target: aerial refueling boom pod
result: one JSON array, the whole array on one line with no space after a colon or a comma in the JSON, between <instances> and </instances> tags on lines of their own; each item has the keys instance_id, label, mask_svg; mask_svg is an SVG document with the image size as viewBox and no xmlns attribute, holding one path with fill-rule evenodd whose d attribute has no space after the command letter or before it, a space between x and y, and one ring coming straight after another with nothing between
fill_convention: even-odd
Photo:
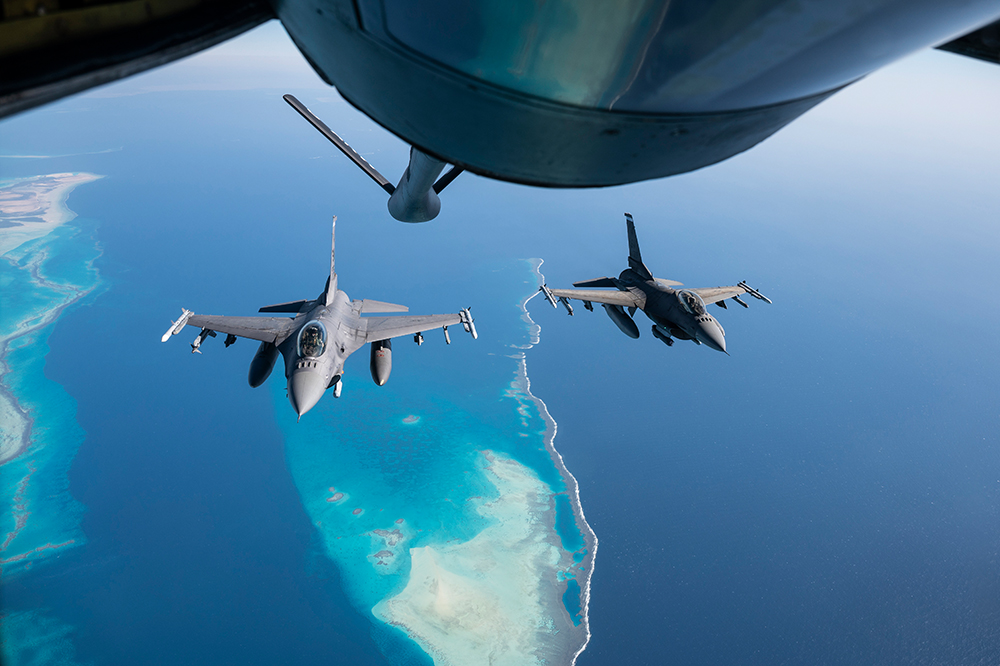
<instances>
[{"instance_id":1,"label":"aerial refueling boom pod","mask_svg":"<svg viewBox=\"0 0 1000 666\"><path fill-rule=\"evenodd\" d=\"M282 98L301 115L368 176L390 195L387 206L392 217L400 221L414 223L424 222L434 219L440 212L441 204L438 194L462 172L462 168L454 166L443 177L439 178L447 163L411 146L409 164L396 186L392 185L385 177L321 120L292 95L286 94Z\"/></svg>"}]
</instances>

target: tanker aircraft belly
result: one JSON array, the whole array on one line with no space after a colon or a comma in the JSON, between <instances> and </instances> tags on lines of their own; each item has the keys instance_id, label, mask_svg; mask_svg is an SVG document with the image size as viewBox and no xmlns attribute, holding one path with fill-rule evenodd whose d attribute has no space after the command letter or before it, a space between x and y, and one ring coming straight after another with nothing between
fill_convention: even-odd
<instances>
[{"instance_id":1,"label":"tanker aircraft belly","mask_svg":"<svg viewBox=\"0 0 1000 666\"><path fill-rule=\"evenodd\" d=\"M638 327L632 317L637 309L642 310L653 323L652 334L670 347L676 339L689 340L727 354L724 328L706 309L706 305L714 303L726 310L725 299L731 299L744 307L749 306L739 297L745 294L770 304L771 300L742 281L734 286L706 288L683 288L681 283L654 277L642 261L632 216L626 213L629 248L628 267L617 278L605 277L573 283L579 289L550 289L546 284L539 288L554 308L561 302L571 316L574 312L570 299L581 300L587 310L593 310L593 303L600 303L612 320L622 332L632 338L639 338Z\"/></svg>"},{"instance_id":2,"label":"tanker aircraft belly","mask_svg":"<svg viewBox=\"0 0 1000 666\"><path fill-rule=\"evenodd\" d=\"M330 275L324 290L315 300L301 300L259 308L261 313L287 313L292 317L269 317L201 315L185 310L160 339L164 342L188 325L201 328L192 345L192 353L199 352L204 339L226 333L225 346L230 346L239 337L260 341L260 345L250 365L248 380L251 387L258 387L269 377L280 352L284 361L289 399L299 418L319 401L326 389L333 387L335 398L341 395L344 363L348 356L367 344L371 345L370 371L376 384L385 385L391 370L391 338L412 335L417 344L422 344L424 331L443 328L446 342L450 343L449 326L460 325L475 338L477 334L469 308L465 308L454 314L379 317L363 316L369 313L408 312L408 307L368 299L352 301L339 287L334 265L334 254L331 249Z\"/></svg>"}]
</instances>

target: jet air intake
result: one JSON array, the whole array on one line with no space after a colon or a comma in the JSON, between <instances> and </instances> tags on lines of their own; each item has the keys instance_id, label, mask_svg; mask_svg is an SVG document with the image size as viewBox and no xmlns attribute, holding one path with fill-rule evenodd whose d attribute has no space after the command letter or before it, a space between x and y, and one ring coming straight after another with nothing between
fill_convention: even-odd
<instances>
[{"instance_id":1,"label":"jet air intake","mask_svg":"<svg viewBox=\"0 0 1000 666\"><path fill-rule=\"evenodd\" d=\"M256 388L263 384L272 372L278 353L278 348L272 343L262 341L250 365L248 376L248 382L251 387Z\"/></svg>"},{"instance_id":2,"label":"jet air intake","mask_svg":"<svg viewBox=\"0 0 1000 666\"><path fill-rule=\"evenodd\" d=\"M372 378L375 384L379 386L384 386L389 377L391 370L391 342L389 339L371 343L370 369Z\"/></svg>"},{"instance_id":3,"label":"jet air intake","mask_svg":"<svg viewBox=\"0 0 1000 666\"><path fill-rule=\"evenodd\" d=\"M639 338L639 331L634 321L629 315L625 313L621 306L609 304L602 304L609 317L617 326L622 332L631 338L635 339Z\"/></svg>"}]
</instances>

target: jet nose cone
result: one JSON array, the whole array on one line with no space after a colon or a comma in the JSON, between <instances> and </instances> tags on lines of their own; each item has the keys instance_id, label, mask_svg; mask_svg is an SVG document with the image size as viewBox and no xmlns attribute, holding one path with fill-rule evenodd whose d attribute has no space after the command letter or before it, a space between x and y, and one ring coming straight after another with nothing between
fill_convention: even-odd
<instances>
[{"instance_id":1,"label":"jet nose cone","mask_svg":"<svg viewBox=\"0 0 1000 666\"><path fill-rule=\"evenodd\" d=\"M702 343L720 352L726 353L726 343L724 334L720 327L713 321L707 321L701 323L701 329L698 336Z\"/></svg>"},{"instance_id":2,"label":"jet nose cone","mask_svg":"<svg viewBox=\"0 0 1000 666\"><path fill-rule=\"evenodd\" d=\"M300 371L293 374L289 382L288 391L289 399L293 408L300 417L311 409L321 398L326 387L325 383L319 373L314 371Z\"/></svg>"}]
</instances>

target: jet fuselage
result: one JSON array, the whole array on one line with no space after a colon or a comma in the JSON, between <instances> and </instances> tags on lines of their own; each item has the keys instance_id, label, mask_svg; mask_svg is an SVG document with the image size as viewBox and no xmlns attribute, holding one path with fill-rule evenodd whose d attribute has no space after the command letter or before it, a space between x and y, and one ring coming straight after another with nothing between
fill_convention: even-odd
<instances>
[{"instance_id":1,"label":"jet fuselage","mask_svg":"<svg viewBox=\"0 0 1000 666\"><path fill-rule=\"evenodd\" d=\"M278 347L285 363L288 397L295 411L301 415L313 407L319 400L326 389L334 386L341 379L345 359L364 344L363 336L359 336L359 331L364 331L359 314L354 309L346 293L338 289L331 303L327 305L320 300L316 306L296 317L300 324L295 332L287 337Z\"/></svg>"},{"instance_id":2,"label":"jet fuselage","mask_svg":"<svg viewBox=\"0 0 1000 666\"><path fill-rule=\"evenodd\" d=\"M675 289L660 283L654 279L646 279L631 269L626 269L620 275L618 279L622 286L631 291L636 290L644 294L645 302L641 309L651 321L659 327L664 335L691 340L722 352L726 352L725 335L724 330L717 320L706 311L704 303L694 293L681 289Z\"/></svg>"}]
</instances>

